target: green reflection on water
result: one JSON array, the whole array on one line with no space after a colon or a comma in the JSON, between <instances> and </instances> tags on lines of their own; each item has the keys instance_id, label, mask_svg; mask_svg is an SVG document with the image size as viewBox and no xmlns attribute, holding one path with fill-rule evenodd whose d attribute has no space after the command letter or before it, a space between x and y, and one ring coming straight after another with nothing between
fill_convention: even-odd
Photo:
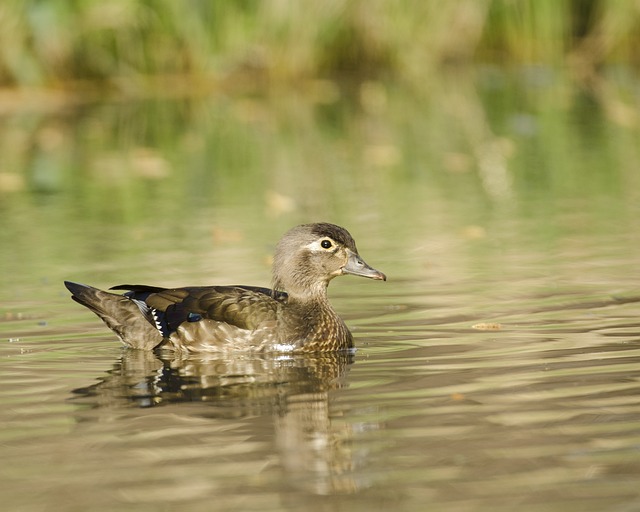
<instances>
[{"instance_id":1,"label":"green reflection on water","mask_svg":"<svg viewBox=\"0 0 640 512\"><path fill-rule=\"evenodd\" d=\"M4 167L0 171L0 257L3 269L1 298L11 301L20 297L23 289L37 290L41 297L55 297L59 280L71 276L96 280L140 279L183 282L201 275L268 282L268 257L278 236L294 223L323 219L346 225L355 235L366 258L396 276L414 275L435 255L449 253L453 261L481 268L512 248L546 251L585 237L600 237L615 250L628 248L638 212L640 180L636 167L639 148L637 126L611 114L612 107L570 88L562 72L550 69L526 69L508 73L491 68L448 74L422 91L401 89L373 81L345 90L332 83L316 84L305 92L274 92L267 97L215 96L206 99L97 104L50 113L30 112L8 118L0 129ZM633 84L612 82L618 95L627 94Z\"/></svg>"}]
</instances>

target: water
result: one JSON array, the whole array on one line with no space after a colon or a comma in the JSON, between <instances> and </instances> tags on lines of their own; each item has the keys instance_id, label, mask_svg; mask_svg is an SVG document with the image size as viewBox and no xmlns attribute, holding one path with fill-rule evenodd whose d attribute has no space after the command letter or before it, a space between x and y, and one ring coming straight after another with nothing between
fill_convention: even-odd
<instances>
[{"instance_id":1,"label":"water","mask_svg":"<svg viewBox=\"0 0 640 512\"><path fill-rule=\"evenodd\" d=\"M620 126L586 100L553 112L546 107L559 95L553 84L535 91L488 74L471 83L459 80L431 91L432 97L406 97L369 83L359 99L363 111L352 111L349 103L310 102L297 97L266 100L227 99L93 106L55 116L30 114L10 120L3 129L7 158L22 165L18 178L0 178L2 289L0 293L0 494L5 509L14 511L207 510L419 510L628 511L640 509L640 247L638 240L637 128ZM270 255L277 237L293 224L311 220L330 220L349 227L365 260L388 275L386 284L345 276L330 286L331 301L353 330L358 349L353 357L258 357L161 359L153 354L124 351L97 318L71 301L60 281L68 278L101 286L130 282L169 285L229 283L268 285Z\"/></svg>"}]
</instances>

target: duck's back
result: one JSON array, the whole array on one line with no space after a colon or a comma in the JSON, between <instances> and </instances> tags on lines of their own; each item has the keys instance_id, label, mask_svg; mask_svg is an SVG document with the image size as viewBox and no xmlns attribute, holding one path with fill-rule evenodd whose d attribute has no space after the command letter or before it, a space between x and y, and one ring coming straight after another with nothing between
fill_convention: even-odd
<instances>
[{"instance_id":1,"label":"duck's back","mask_svg":"<svg viewBox=\"0 0 640 512\"><path fill-rule=\"evenodd\" d=\"M78 283L66 282L67 288L72 292L74 300L86 306L99 316L115 332L128 347L145 349L164 348L192 351L215 351L233 349L262 349L265 342L272 342L276 328L279 308L287 301L287 294L266 288L246 286L212 286L173 288L164 288L142 285L119 285L111 289L127 290L123 296Z\"/></svg>"},{"instance_id":2,"label":"duck's back","mask_svg":"<svg viewBox=\"0 0 640 512\"><path fill-rule=\"evenodd\" d=\"M176 349L186 349L190 351L210 351L242 349L262 350L266 344L273 343L276 330L279 307L286 301L287 295L267 288L244 286L211 286L153 290L149 294L148 287L126 286L130 298L141 299L155 312L156 325L165 340L162 347Z\"/></svg>"}]
</instances>

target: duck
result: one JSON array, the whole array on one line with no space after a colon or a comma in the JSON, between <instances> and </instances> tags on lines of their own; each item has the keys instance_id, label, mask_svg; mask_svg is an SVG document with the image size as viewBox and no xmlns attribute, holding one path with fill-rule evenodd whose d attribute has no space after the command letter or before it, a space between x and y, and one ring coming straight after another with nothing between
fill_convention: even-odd
<instances>
[{"instance_id":1,"label":"duck","mask_svg":"<svg viewBox=\"0 0 640 512\"><path fill-rule=\"evenodd\" d=\"M171 288L143 285L116 285L107 291L80 283L64 281L72 299L95 313L119 338L125 346L133 349L195 353L244 351L260 353L278 352L297 353L354 350L352 333L330 304L327 294L328 284L336 277L348 274L386 282L386 275L367 264L359 255L354 239L345 228L325 222L298 225L286 232L277 243L272 268L272 288L245 285L193 286Z\"/></svg>"}]
</instances>

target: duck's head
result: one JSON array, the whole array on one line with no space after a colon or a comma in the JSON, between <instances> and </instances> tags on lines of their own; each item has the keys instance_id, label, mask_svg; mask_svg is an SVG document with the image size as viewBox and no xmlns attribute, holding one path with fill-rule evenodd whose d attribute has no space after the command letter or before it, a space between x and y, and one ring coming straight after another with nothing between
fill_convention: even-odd
<instances>
[{"instance_id":1,"label":"duck's head","mask_svg":"<svg viewBox=\"0 0 640 512\"><path fill-rule=\"evenodd\" d=\"M274 259L273 272L274 288L286 291L290 296L304 299L306 297L310 298L325 294L329 281L335 277L346 274L350 274L378 280L386 280L385 274L367 265L359 255L354 240L347 230L337 225L326 223L315 223L296 226L283 235L277 245Z\"/></svg>"}]
</instances>

